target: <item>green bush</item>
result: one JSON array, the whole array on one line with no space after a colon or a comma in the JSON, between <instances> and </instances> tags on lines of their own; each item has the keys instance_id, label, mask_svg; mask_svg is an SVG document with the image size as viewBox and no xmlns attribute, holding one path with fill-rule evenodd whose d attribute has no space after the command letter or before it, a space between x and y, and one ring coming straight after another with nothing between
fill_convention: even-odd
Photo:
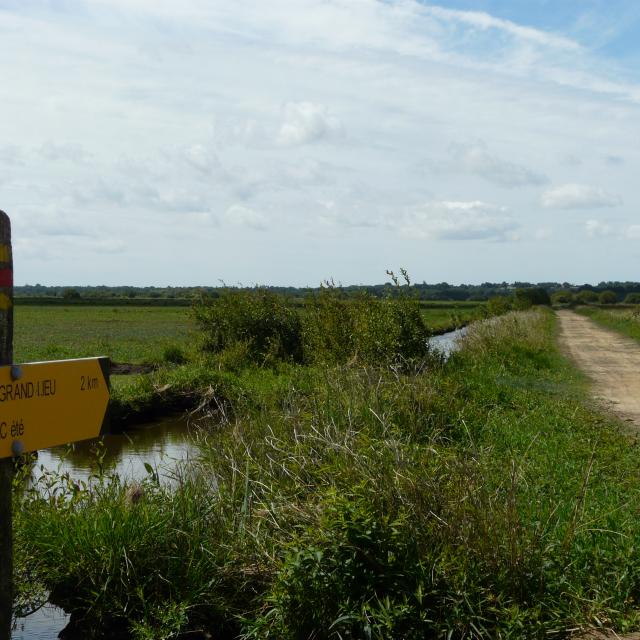
<instances>
[{"instance_id":1,"label":"green bush","mask_svg":"<svg viewBox=\"0 0 640 640\"><path fill-rule=\"evenodd\" d=\"M221 366L235 370L251 364L273 364L277 362L342 364L352 362L375 365L384 365L426 357L429 351L428 340L430 333L424 322L418 300L407 295L399 284L393 295L380 299L364 293L349 298L341 288L328 283L316 294L307 299L303 311L298 310L286 297L261 289L249 291L226 290L216 298L203 297L194 306L194 313L203 334L203 347L206 352L217 354Z\"/></svg>"},{"instance_id":2,"label":"green bush","mask_svg":"<svg viewBox=\"0 0 640 640\"><path fill-rule=\"evenodd\" d=\"M636 292L633 292L626 295L624 302L627 304L640 304L640 293Z\"/></svg>"},{"instance_id":3,"label":"green bush","mask_svg":"<svg viewBox=\"0 0 640 640\"><path fill-rule=\"evenodd\" d=\"M401 515L394 519L376 512L368 498L345 498L332 494L326 498L326 510L320 523L297 538L267 596L269 608L251 624L248 637L293 640L301 638L375 638L381 640L389 638L421 639L426 631L435 630L426 620L434 613L428 609L433 603L430 593L430 563L428 558L420 553L407 518Z\"/></svg>"},{"instance_id":4,"label":"green bush","mask_svg":"<svg viewBox=\"0 0 640 640\"><path fill-rule=\"evenodd\" d=\"M216 297L203 296L193 305L194 315L202 330L204 338L204 350L213 353L220 353L230 348L237 349L238 342L244 344L247 355L251 362L262 365L276 360L298 362L302 362L302 328L300 316L289 300L285 297L260 288L250 290L225 290Z\"/></svg>"},{"instance_id":5,"label":"green bush","mask_svg":"<svg viewBox=\"0 0 640 640\"><path fill-rule=\"evenodd\" d=\"M574 302L574 295L571 291L567 290L560 290L553 293L551 297L552 304L570 304Z\"/></svg>"},{"instance_id":6,"label":"green bush","mask_svg":"<svg viewBox=\"0 0 640 640\"><path fill-rule=\"evenodd\" d=\"M487 311L489 316L497 316L502 315L513 309L510 299L504 296L496 296L489 299L487 305Z\"/></svg>"},{"instance_id":7,"label":"green bush","mask_svg":"<svg viewBox=\"0 0 640 640\"><path fill-rule=\"evenodd\" d=\"M590 304L598 302L598 296L597 292L588 289L584 289L579 291L575 296L576 301L583 304Z\"/></svg>"},{"instance_id":8,"label":"green bush","mask_svg":"<svg viewBox=\"0 0 640 640\"><path fill-rule=\"evenodd\" d=\"M545 289L540 287L532 287L530 288L524 288L516 289L514 293L514 308L521 310L525 310L537 305L550 305L551 301L549 295Z\"/></svg>"},{"instance_id":9,"label":"green bush","mask_svg":"<svg viewBox=\"0 0 640 640\"><path fill-rule=\"evenodd\" d=\"M606 290L600 293L598 297L598 302L605 305L616 304L617 302L617 296L614 291Z\"/></svg>"},{"instance_id":10,"label":"green bush","mask_svg":"<svg viewBox=\"0 0 640 640\"><path fill-rule=\"evenodd\" d=\"M167 345L163 351L163 361L170 364L174 364L178 365L186 363L187 359L183 349L178 345Z\"/></svg>"},{"instance_id":11,"label":"green bush","mask_svg":"<svg viewBox=\"0 0 640 640\"><path fill-rule=\"evenodd\" d=\"M429 331L424 322L418 301L403 295L379 299L363 293L354 298L348 298L340 288L329 286L321 288L319 293L309 298L305 307L304 326L304 341L305 361L341 364L352 360L368 364L387 364L399 360L411 360L427 356Z\"/></svg>"}]
</instances>

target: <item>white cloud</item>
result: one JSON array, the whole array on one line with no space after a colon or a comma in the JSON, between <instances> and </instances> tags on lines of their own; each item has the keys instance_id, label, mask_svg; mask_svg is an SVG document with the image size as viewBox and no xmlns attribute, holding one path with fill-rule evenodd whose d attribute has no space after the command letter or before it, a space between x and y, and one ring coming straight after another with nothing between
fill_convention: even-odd
<instances>
[{"instance_id":1,"label":"white cloud","mask_svg":"<svg viewBox=\"0 0 640 640\"><path fill-rule=\"evenodd\" d=\"M16 145L0 145L0 163L8 165L19 165L23 163L23 151Z\"/></svg>"},{"instance_id":2,"label":"white cloud","mask_svg":"<svg viewBox=\"0 0 640 640\"><path fill-rule=\"evenodd\" d=\"M220 162L216 154L201 144L193 144L184 151L185 158L190 166L194 168L199 172L205 175L210 175L220 169Z\"/></svg>"},{"instance_id":3,"label":"white cloud","mask_svg":"<svg viewBox=\"0 0 640 640\"><path fill-rule=\"evenodd\" d=\"M640 225L630 225L627 229L626 235L628 238L636 240L640 240Z\"/></svg>"},{"instance_id":4,"label":"white cloud","mask_svg":"<svg viewBox=\"0 0 640 640\"><path fill-rule=\"evenodd\" d=\"M411 237L445 240L498 240L515 239L514 235L518 225L503 207L499 207L479 201L459 202L442 201L444 202L431 202L407 212L402 218L399 229L402 234Z\"/></svg>"},{"instance_id":5,"label":"white cloud","mask_svg":"<svg viewBox=\"0 0 640 640\"><path fill-rule=\"evenodd\" d=\"M522 165L498 158L489 153L484 143L478 143L473 145L454 147L453 152L454 161L459 168L472 174L477 175L498 186L510 188L543 184L549 181L545 176Z\"/></svg>"},{"instance_id":6,"label":"white cloud","mask_svg":"<svg viewBox=\"0 0 640 640\"><path fill-rule=\"evenodd\" d=\"M614 194L608 192L603 188L580 184L570 183L550 189L543 193L542 198L542 203L544 207L558 209L585 209L609 207L614 207L621 204L621 198Z\"/></svg>"},{"instance_id":7,"label":"white cloud","mask_svg":"<svg viewBox=\"0 0 640 640\"><path fill-rule=\"evenodd\" d=\"M233 205L225 211L224 217L225 221L233 225L247 227L256 230L263 231L267 230L267 219L263 214L247 207L239 205Z\"/></svg>"},{"instance_id":8,"label":"white cloud","mask_svg":"<svg viewBox=\"0 0 640 640\"><path fill-rule=\"evenodd\" d=\"M553 232L550 228L546 227L535 229L534 234L534 239L542 241L543 240L549 240L553 236Z\"/></svg>"},{"instance_id":9,"label":"white cloud","mask_svg":"<svg viewBox=\"0 0 640 640\"><path fill-rule=\"evenodd\" d=\"M323 225L349 228L372 229L381 225L382 219L372 206L364 206L360 203L344 203L340 205L333 201L327 201L319 203L323 210L318 217L318 221Z\"/></svg>"},{"instance_id":10,"label":"white cloud","mask_svg":"<svg viewBox=\"0 0 640 640\"><path fill-rule=\"evenodd\" d=\"M569 38L533 28L520 25L508 20L500 19L484 12L455 10L434 6L424 9L427 13L441 20L459 22L476 29L485 30L497 30L508 34L520 40L555 49L577 52L583 48L576 42Z\"/></svg>"},{"instance_id":11,"label":"white cloud","mask_svg":"<svg viewBox=\"0 0 640 640\"><path fill-rule=\"evenodd\" d=\"M280 144L286 146L301 145L342 135L342 126L340 120L332 114L326 106L309 102L303 102L295 103L291 102L284 106L284 118L278 133L277 139Z\"/></svg>"},{"instance_id":12,"label":"white cloud","mask_svg":"<svg viewBox=\"0 0 640 640\"><path fill-rule=\"evenodd\" d=\"M53 162L66 161L81 164L85 164L91 159L91 154L80 144L72 143L58 142L47 140L35 150L35 154L39 155L47 161Z\"/></svg>"},{"instance_id":13,"label":"white cloud","mask_svg":"<svg viewBox=\"0 0 640 640\"><path fill-rule=\"evenodd\" d=\"M591 219L585 222L585 226L587 235L592 238L601 237L605 236L610 235L611 231L611 226L596 219Z\"/></svg>"}]
</instances>

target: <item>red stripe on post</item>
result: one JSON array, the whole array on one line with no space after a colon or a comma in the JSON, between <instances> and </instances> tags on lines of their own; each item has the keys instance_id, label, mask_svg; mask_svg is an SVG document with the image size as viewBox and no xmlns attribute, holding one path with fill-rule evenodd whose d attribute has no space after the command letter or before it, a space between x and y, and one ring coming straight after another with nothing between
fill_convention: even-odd
<instances>
[{"instance_id":1,"label":"red stripe on post","mask_svg":"<svg viewBox=\"0 0 640 640\"><path fill-rule=\"evenodd\" d=\"M0 287L13 287L13 269L2 269L0 272Z\"/></svg>"}]
</instances>

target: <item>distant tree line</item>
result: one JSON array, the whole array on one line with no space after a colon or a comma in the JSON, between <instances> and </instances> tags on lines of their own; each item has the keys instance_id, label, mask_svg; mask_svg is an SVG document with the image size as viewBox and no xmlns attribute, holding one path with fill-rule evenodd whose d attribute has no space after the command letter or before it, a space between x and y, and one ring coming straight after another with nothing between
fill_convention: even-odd
<instances>
[{"instance_id":1,"label":"distant tree line","mask_svg":"<svg viewBox=\"0 0 640 640\"><path fill-rule=\"evenodd\" d=\"M425 301L484 301L497 297L511 297L518 291L527 290L545 291L554 303L598 303L605 304L619 302L634 304L640 303L640 283L608 281L595 285L552 282L533 283L516 281L511 283L486 282L479 284L464 284L454 285L444 282L429 284L425 282L406 285L417 299ZM223 286L176 287L99 286L50 286L37 284L16 286L14 292L17 298L47 299L78 303L91 301L128 300L132 303L148 301L185 302L197 299L204 293L214 297L230 287ZM391 282L373 285L350 285L341 287L343 294L356 296L364 292L370 296L384 298L398 295L398 288ZM268 286L261 289L285 295L290 298L305 298L320 291L320 287L288 287ZM231 287L241 290L255 287Z\"/></svg>"}]
</instances>

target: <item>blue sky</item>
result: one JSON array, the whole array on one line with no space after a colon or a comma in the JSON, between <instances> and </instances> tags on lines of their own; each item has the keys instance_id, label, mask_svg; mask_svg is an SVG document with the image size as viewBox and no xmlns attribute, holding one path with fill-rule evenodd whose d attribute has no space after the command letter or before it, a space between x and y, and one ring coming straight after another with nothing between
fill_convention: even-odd
<instances>
[{"instance_id":1,"label":"blue sky","mask_svg":"<svg viewBox=\"0 0 640 640\"><path fill-rule=\"evenodd\" d=\"M587 47L597 48L607 55L624 58L637 55L639 46L638 31L640 20L640 5L632 0L448 0L437 4L456 10L483 12L521 24L544 30L570 35Z\"/></svg>"},{"instance_id":2,"label":"blue sky","mask_svg":"<svg viewBox=\"0 0 640 640\"><path fill-rule=\"evenodd\" d=\"M0 1L0 205L12 218L17 283L179 285L227 283L315 285L329 276L345 283L382 282L387 268L406 267L415 280L450 282L639 279L640 76L638 61L640 5L619 0L554 1L272 0L267 5L259 0L63 0Z\"/></svg>"}]
</instances>

